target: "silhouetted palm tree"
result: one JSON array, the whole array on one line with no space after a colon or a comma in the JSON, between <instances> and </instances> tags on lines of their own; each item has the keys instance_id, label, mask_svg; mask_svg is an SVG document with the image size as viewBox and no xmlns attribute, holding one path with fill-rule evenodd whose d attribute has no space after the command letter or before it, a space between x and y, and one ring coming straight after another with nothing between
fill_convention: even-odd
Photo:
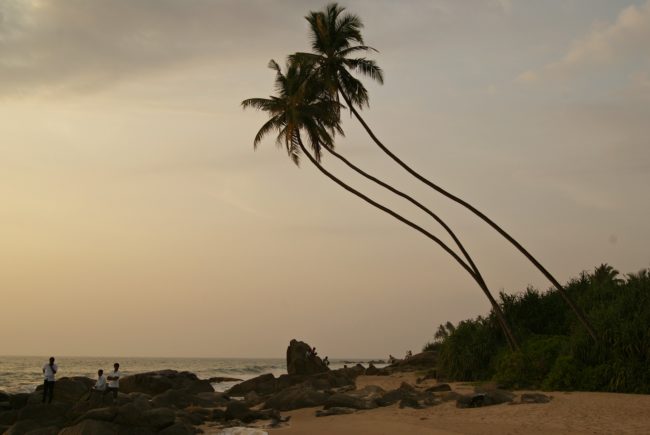
<instances>
[{"instance_id":1,"label":"silhouetted palm tree","mask_svg":"<svg viewBox=\"0 0 650 435\"><path fill-rule=\"evenodd\" d=\"M532 262L559 291L561 295L588 331L594 340L598 338L586 316L551 273L516 240L492 220L472 205L442 188L417 172L404 162L381 142L360 115L355 106L361 108L368 105L368 92L361 82L353 76L352 72L359 73L383 84L383 73L373 60L362 57L350 57L355 54L377 50L365 45L361 32L363 25L361 19L354 14L344 13L345 8L331 2L322 12L311 12L306 18L309 23L313 53L297 53L292 56L293 60L315 64L315 75L323 82L324 86L338 98L339 93L353 114L379 148L414 177L443 195L468 209L488 224L519 250L528 260Z\"/></svg>"},{"instance_id":2,"label":"silhouetted palm tree","mask_svg":"<svg viewBox=\"0 0 650 435\"><path fill-rule=\"evenodd\" d=\"M334 146L334 132L343 134L339 121L338 111L341 105L332 97L331 92L326 92L321 81L313 80L313 66L296 62L289 62L285 76L275 61L271 61L268 66L276 72L275 85L278 95L267 98L255 98L244 100L241 105L245 108L252 107L269 113L270 119L261 127L254 140L255 148L264 136L274 131L278 131L277 144L283 144L294 163L298 164L301 152L324 174L343 188L423 234L435 242L454 258L476 281L489 299L494 308L507 340L513 348L519 348L515 338L507 324L498 304L493 298L481 276L442 241L428 231L386 207L378 203L335 177L319 163L323 147L335 155ZM302 141L301 130L305 133L314 156L307 150ZM444 227L449 228L442 220L429 211ZM376 181L396 192L402 193L378 180ZM345 159L339 156L350 165Z\"/></svg>"}]
</instances>

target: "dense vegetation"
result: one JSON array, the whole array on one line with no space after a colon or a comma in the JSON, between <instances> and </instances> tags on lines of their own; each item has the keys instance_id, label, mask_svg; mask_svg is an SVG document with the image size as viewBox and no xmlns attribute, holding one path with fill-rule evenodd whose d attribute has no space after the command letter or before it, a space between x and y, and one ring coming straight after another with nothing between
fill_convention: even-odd
<instances>
[{"instance_id":1,"label":"dense vegetation","mask_svg":"<svg viewBox=\"0 0 650 435\"><path fill-rule=\"evenodd\" d=\"M510 351L493 313L488 316L462 321L455 325L449 322L439 326L433 341L425 346L425 350L437 350L439 354L439 374L448 380L471 381L494 380L511 388L540 388L550 390L581 390L638 393L650 393L650 268L622 278L611 266L601 265L591 273L583 272L579 278L571 280L564 288L587 314L599 336L599 342L594 342L555 289L544 292L531 288L517 295L500 294L500 305L521 345L521 351Z\"/></svg>"}]
</instances>

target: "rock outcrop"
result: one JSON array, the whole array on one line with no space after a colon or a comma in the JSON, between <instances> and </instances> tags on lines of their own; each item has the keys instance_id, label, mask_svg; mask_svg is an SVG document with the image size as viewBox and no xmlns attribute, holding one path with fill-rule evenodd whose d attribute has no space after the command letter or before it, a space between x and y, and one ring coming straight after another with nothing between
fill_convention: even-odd
<instances>
[{"instance_id":1,"label":"rock outcrop","mask_svg":"<svg viewBox=\"0 0 650 435\"><path fill-rule=\"evenodd\" d=\"M321 358L312 353L312 348L307 343L293 339L291 340L286 354L287 368L287 373L290 375L310 375L329 371L328 366L323 362Z\"/></svg>"}]
</instances>

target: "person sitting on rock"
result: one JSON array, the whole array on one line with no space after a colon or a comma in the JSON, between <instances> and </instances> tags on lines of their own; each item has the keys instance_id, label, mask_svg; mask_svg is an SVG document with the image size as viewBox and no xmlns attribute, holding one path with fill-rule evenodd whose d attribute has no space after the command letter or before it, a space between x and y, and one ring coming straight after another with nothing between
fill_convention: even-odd
<instances>
[{"instance_id":1,"label":"person sitting on rock","mask_svg":"<svg viewBox=\"0 0 650 435\"><path fill-rule=\"evenodd\" d=\"M114 399L117 399L119 388L119 379L121 375L119 370L120 364L115 362L114 367L114 371L107 378L109 382L108 385L108 389L112 394Z\"/></svg>"},{"instance_id":2,"label":"person sitting on rock","mask_svg":"<svg viewBox=\"0 0 650 435\"><path fill-rule=\"evenodd\" d=\"M107 388L107 380L105 375L103 369L99 369L98 372L98 378L95 385L94 384L93 389L94 391L105 392Z\"/></svg>"},{"instance_id":3,"label":"person sitting on rock","mask_svg":"<svg viewBox=\"0 0 650 435\"><path fill-rule=\"evenodd\" d=\"M411 350L409 350L406 354L406 359L411 358L413 355Z\"/></svg>"},{"instance_id":4,"label":"person sitting on rock","mask_svg":"<svg viewBox=\"0 0 650 435\"><path fill-rule=\"evenodd\" d=\"M90 400L93 394L97 393L102 395L107 392L107 380L105 375L103 369L98 369L98 376L97 380L95 384L92 388L89 395L87 400Z\"/></svg>"}]
</instances>

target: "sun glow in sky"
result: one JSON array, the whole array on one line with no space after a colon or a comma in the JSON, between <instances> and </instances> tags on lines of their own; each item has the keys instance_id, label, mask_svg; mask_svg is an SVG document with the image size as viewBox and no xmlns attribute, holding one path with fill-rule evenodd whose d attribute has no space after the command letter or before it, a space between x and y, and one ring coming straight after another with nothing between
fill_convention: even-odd
<instances>
[{"instance_id":1,"label":"sun glow in sky","mask_svg":"<svg viewBox=\"0 0 650 435\"><path fill-rule=\"evenodd\" d=\"M265 67L271 57L282 63L287 54L310 49L304 15L326 4L314 1L96 0L0 1L0 353L50 355L281 356L291 338L305 339L330 356L384 356L419 349L433 334L437 324L486 313L490 307L479 289L451 259L425 238L346 193L317 172L305 159L297 169L269 137L254 154L251 143L265 115L240 109L242 99L271 94L273 73ZM420 171L478 207L512 233L562 281L605 262L626 273L650 266L650 200L650 1L572 0L375 1L360 0L341 3L364 20L366 42L380 51L375 58L386 74L384 87L368 83L372 105L362 113L382 141ZM550 283L479 220L409 178L376 148L354 119L343 116L346 137L336 141L339 150L362 167L411 192L450 222L472 253L493 291L521 292L528 284L545 289ZM324 163L337 175L445 238L443 233L427 216L362 180L328 158Z\"/></svg>"}]
</instances>

